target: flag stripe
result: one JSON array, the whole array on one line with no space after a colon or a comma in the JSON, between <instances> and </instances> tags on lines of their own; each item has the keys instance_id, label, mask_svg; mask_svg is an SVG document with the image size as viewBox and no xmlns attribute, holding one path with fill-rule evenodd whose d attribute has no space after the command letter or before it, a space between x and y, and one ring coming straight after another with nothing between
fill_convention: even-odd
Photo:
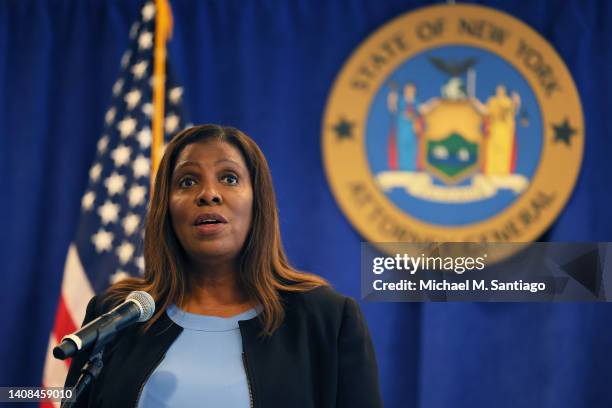
<instances>
[{"instance_id":1,"label":"flag stripe","mask_svg":"<svg viewBox=\"0 0 612 408\"><path fill-rule=\"evenodd\" d=\"M40 403L40 407L43 408L60 408L60 403L58 402L51 402L45 401Z\"/></svg>"},{"instance_id":2,"label":"flag stripe","mask_svg":"<svg viewBox=\"0 0 612 408\"><path fill-rule=\"evenodd\" d=\"M46 387L52 387L56 386L59 387L63 386L68 371L68 367L65 362L54 358L52 354L52 350L56 344L53 333L49 339L45 365L45 369L43 383Z\"/></svg>"},{"instance_id":3,"label":"flag stripe","mask_svg":"<svg viewBox=\"0 0 612 408\"><path fill-rule=\"evenodd\" d=\"M64 296L60 296L60 298L56 315L56 320L54 330L53 332L55 340L59 343L64 336L73 332L77 329L77 328L70 315L70 313L66 306L64 299Z\"/></svg>"},{"instance_id":4,"label":"flag stripe","mask_svg":"<svg viewBox=\"0 0 612 408\"><path fill-rule=\"evenodd\" d=\"M85 273L75 245L71 243L66 260L62 285L62 296L73 322L77 325L80 325L84 318L87 304L94 295L94 292L88 279Z\"/></svg>"}]
</instances>

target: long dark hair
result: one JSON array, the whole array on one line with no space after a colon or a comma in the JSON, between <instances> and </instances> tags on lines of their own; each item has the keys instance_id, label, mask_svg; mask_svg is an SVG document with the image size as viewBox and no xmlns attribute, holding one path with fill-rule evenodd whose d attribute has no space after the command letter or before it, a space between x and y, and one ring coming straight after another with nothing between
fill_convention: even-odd
<instances>
[{"instance_id":1,"label":"long dark hair","mask_svg":"<svg viewBox=\"0 0 612 408\"><path fill-rule=\"evenodd\" d=\"M177 134L167 146L156 176L152 198L146 220L144 247L145 270L143 278L127 278L111 286L104 295L104 303L112 305L120 303L128 293L134 290L144 290L152 295L157 305L155 314L144 327L146 331L154 324L171 304L182 305L189 294L189 289L185 254L173 229L169 211L169 202L173 169L180 153L189 144L212 140L223 141L236 147L242 154L250 174L253 191L253 214L251 227L238 260L239 270L239 285L249 298L258 302L263 308L260 316L264 334L271 335L280 325L285 317L279 291L305 291L328 284L322 277L298 271L291 267L282 245L276 201L269 166L262 152L253 140L236 128L209 124L192 127Z\"/></svg>"}]
</instances>

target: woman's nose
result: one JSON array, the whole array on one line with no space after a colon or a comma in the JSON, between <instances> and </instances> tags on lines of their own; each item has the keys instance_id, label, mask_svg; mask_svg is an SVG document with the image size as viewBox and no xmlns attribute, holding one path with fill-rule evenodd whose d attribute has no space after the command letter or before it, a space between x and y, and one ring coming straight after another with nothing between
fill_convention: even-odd
<instances>
[{"instance_id":1,"label":"woman's nose","mask_svg":"<svg viewBox=\"0 0 612 408\"><path fill-rule=\"evenodd\" d=\"M222 199L220 194L218 192L214 187L214 186L208 183L203 183L196 199L198 206L209 205L218 205L222 203Z\"/></svg>"}]
</instances>

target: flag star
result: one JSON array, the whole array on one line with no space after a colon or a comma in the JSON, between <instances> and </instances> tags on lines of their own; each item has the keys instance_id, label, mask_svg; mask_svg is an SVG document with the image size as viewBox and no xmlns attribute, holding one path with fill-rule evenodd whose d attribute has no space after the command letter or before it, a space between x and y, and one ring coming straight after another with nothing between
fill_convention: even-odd
<instances>
[{"instance_id":1,"label":"flag star","mask_svg":"<svg viewBox=\"0 0 612 408\"><path fill-rule=\"evenodd\" d=\"M140 225L140 218L137 214L131 213L130 213L122 220L122 225L124 229L126 235L132 235Z\"/></svg>"},{"instance_id":2,"label":"flag star","mask_svg":"<svg viewBox=\"0 0 612 408\"><path fill-rule=\"evenodd\" d=\"M105 120L106 124L110 125L113 121L116 115L116 111L114 107L112 107L106 112L105 116Z\"/></svg>"},{"instance_id":3,"label":"flag star","mask_svg":"<svg viewBox=\"0 0 612 408\"><path fill-rule=\"evenodd\" d=\"M116 222L118 218L119 210L119 205L114 203L109 200L107 200L103 205L98 208L98 214L101 218L104 225L108 224L112 222Z\"/></svg>"},{"instance_id":4,"label":"flag star","mask_svg":"<svg viewBox=\"0 0 612 408\"><path fill-rule=\"evenodd\" d=\"M125 176L121 175L116 172L113 172L110 177L107 178L104 183L107 189L110 196L123 193L124 189L125 180Z\"/></svg>"},{"instance_id":5,"label":"flag star","mask_svg":"<svg viewBox=\"0 0 612 408\"><path fill-rule=\"evenodd\" d=\"M110 284L114 284L131 276L126 272L120 269L113 274L109 277L110 279Z\"/></svg>"},{"instance_id":6,"label":"flag star","mask_svg":"<svg viewBox=\"0 0 612 408\"><path fill-rule=\"evenodd\" d=\"M104 251L110 251L112 245L113 237L113 233L100 229L97 233L93 235L91 240L95 247L97 252L100 253Z\"/></svg>"},{"instance_id":7,"label":"flag star","mask_svg":"<svg viewBox=\"0 0 612 408\"><path fill-rule=\"evenodd\" d=\"M113 95L117 96L121 91L123 87L123 83L124 83L122 79L118 79L114 84L112 88Z\"/></svg>"},{"instance_id":8,"label":"flag star","mask_svg":"<svg viewBox=\"0 0 612 408\"><path fill-rule=\"evenodd\" d=\"M150 75L152 76L149 79L149 85L150 87L154 87L156 83L157 79L158 78L154 75Z\"/></svg>"},{"instance_id":9,"label":"flag star","mask_svg":"<svg viewBox=\"0 0 612 408\"><path fill-rule=\"evenodd\" d=\"M167 133L173 133L178 128L179 124L179 118L177 115L173 114L169 116L168 116L165 121L165 129Z\"/></svg>"},{"instance_id":10,"label":"flag star","mask_svg":"<svg viewBox=\"0 0 612 408\"><path fill-rule=\"evenodd\" d=\"M131 153L131 148L122 144L112 151L111 156L114 162L116 167L120 167L124 165L129 161Z\"/></svg>"},{"instance_id":11,"label":"flag star","mask_svg":"<svg viewBox=\"0 0 612 408\"><path fill-rule=\"evenodd\" d=\"M151 48L153 44L153 34L149 31L143 31L139 37L138 41L140 50L141 49L146 50Z\"/></svg>"},{"instance_id":12,"label":"flag star","mask_svg":"<svg viewBox=\"0 0 612 408\"><path fill-rule=\"evenodd\" d=\"M147 191L145 187L140 185L134 185L129 189L128 194L128 200L131 207L135 207L135 206L143 204L145 200L146 191Z\"/></svg>"},{"instance_id":13,"label":"flag star","mask_svg":"<svg viewBox=\"0 0 612 408\"><path fill-rule=\"evenodd\" d=\"M142 17L144 21L150 21L153 17L155 14L155 6L153 3L149 2L143 7L142 12Z\"/></svg>"},{"instance_id":14,"label":"flag star","mask_svg":"<svg viewBox=\"0 0 612 408\"><path fill-rule=\"evenodd\" d=\"M136 128L137 122L136 120L130 117L128 117L120 121L117 127L121 135L121 138L124 139L134 132L135 128Z\"/></svg>"},{"instance_id":15,"label":"flag star","mask_svg":"<svg viewBox=\"0 0 612 408\"><path fill-rule=\"evenodd\" d=\"M141 148L144 149L148 148L151 144L152 137L150 128L146 127L145 127L138 133L137 138Z\"/></svg>"},{"instance_id":16,"label":"flag star","mask_svg":"<svg viewBox=\"0 0 612 408\"><path fill-rule=\"evenodd\" d=\"M150 160L145 157L141 154L134 160L132 168L133 168L134 175L136 178L149 176L150 172Z\"/></svg>"},{"instance_id":17,"label":"flag star","mask_svg":"<svg viewBox=\"0 0 612 408\"><path fill-rule=\"evenodd\" d=\"M128 50L122 55L121 61L120 63L122 68L125 68L128 64L131 57L131 52L132 51Z\"/></svg>"},{"instance_id":18,"label":"flag star","mask_svg":"<svg viewBox=\"0 0 612 408\"><path fill-rule=\"evenodd\" d=\"M138 32L140 25L140 23L138 22L134 22L131 27L129 33L130 39L134 39L136 36Z\"/></svg>"},{"instance_id":19,"label":"flag star","mask_svg":"<svg viewBox=\"0 0 612 408\"><path fill-rule=\"evenodd\" d=\"M130 243L125 241L117 248L116 253L119 258L119 259L122 264L126 264L131 258L134 252L134 246Z\"/></svg>"},{"instance_id":20,"label":"flag star","mask_svg":"<svg viewBox=\"0 0 612 408\"><path fill-rule=\"evenodd\" d=\"M153 113L153 105L150 103L145 103L144 105L143 103L142 112L149 118L151 118Z\"/></svg>"},{"instance_id":21,"label":"flag star","mask_svg":"<svg viewBox=\"0 0 612 408\"><path fill-rule=\"evenodd\" d=\"M181 87L175 87L169 91L169 98L171 102L177 104L181 100L183 93L183 88Z\"/></svg>"},{"instance_id":22,"label":"flag star","mask_svg":"<svg viewBox=\"0 0 612 408\"><path fill-rule=\"evenodd\" d=\"M89 172L89 174L91 182L96 183L99 178L102 171L102 165L99 163L95 163L91 168Z\"/></svg>"},{"instance_id":23,"label":"flag star","mask_svg":"<svg viewBox=\"0 0 612 408\"><path fill-rule=\"evenodd\" d=\"M141 79L144 75L145 74L148 67L148 62L144 60L143 60L133 66L131 71L136 79Z\"/></svg>"},{"instance_id":24,"label":"flag star","mask_svg":"<svg viewBox=\"0 0 612 408\"><path fill-rule=\"evenodd\" d=\"M144 256L138 256L136 260L136 265L141 272L141 273L144 272L145 267L145 263Z\"/></svg>"},{"instance_id":25,"label":"flag star","mask_svg":"<svg viewBox=\"0 0 612 408\"><path fill-rule=\"evenodd\" d=\"M133 90L126 94L124 98L125 103L126 102L128 110L130 110L134 108L139 102L141 98L141 93L138 89L133 89Z\"/></svg>"},{"instance_id":26,"label":"flag star","mask_svg":"<svg viewBox=\"0 0 612 408\"><path fill-rule=\"evenodd\" d=\"M95 200L95 194L93 191L89 191L84 194L84 195L82 199L82 208L86 211L91 209Z\"/></svg>"},{"instance_id":27,"label":"flag star","mask_svg":"<svg viewBox=\"0 0 612 408\"><path fill-rule=\"evenodd\" d=\"M99 153L102 154L105 152L108 145L109 138L107 138L109 137L105 135L98 141L97 146L97 148Z\"/></svg>"}]
</instances>

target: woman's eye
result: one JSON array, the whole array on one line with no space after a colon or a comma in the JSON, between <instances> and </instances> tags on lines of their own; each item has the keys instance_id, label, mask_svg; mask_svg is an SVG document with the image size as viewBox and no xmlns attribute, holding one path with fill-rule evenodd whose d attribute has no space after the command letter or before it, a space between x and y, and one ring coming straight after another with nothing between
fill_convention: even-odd
<instances>
[{"instance_id":1,"label":"woman's eye","mask_svg":"<svg viewBox=\"0 0 612 408\"><path fill-rule=\"evenodd\" d=\"M238 183L238 179L235 175L231 174L226 174L221 177L221 181L228 184L233 185Z\"/></svg>"},{"instance_id":2,"label":"woman's eye","mask_svg":"<svg viewBox=\"0 0 612 408\"><path fill-rule=\"evenodd\" d=\"M192 186L196 183L194 179L190 177L184 177L186 178L182 178L179 182L179 187L183 188L187 188Z\"/></svg>"}]
</instances>

